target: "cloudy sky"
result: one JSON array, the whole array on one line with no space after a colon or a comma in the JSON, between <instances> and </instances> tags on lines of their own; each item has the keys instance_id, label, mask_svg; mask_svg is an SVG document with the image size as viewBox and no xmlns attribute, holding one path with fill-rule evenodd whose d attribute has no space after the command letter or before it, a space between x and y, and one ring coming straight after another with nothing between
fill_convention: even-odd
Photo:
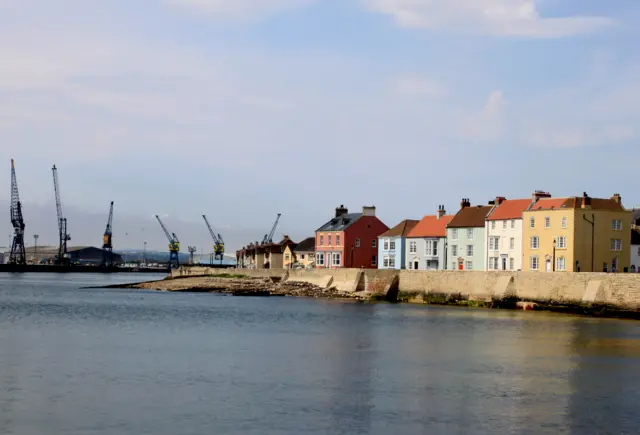
<instances>
[{"instance_id":1,"label":"cloudy sky","mask_svg":"<svg viewBox=\"0 0 640 435\"><path fill-rule=\"evenodd\" d=\"M119 248L137 248L146 239L150 247L165 249L164 237L151 215L159 213L185 244L208 248L210 241L200 215L205 212L232 249L267 233L277 212L284 214L277 235L308 236L342 203L354 211L364 205L377 205L378 214L388 226L435 211L440 203L455 212L462 196L481 204L496 196L529 197L534 189L548 190L555 196L577 195L608 196L619 191L626 206L640 205L638 151L640 103L640 2L623 0L0 0L0 159L7 169L0 172L0 206L7 211L0 223L1 246L9 242L9 160L15 157L29 240L37 231L43 244L56 242L56 222L50 168L57 163L64 203L74 244L100 244L110 200L116 201L115 242Z\"/></svg>"}]
</instances>

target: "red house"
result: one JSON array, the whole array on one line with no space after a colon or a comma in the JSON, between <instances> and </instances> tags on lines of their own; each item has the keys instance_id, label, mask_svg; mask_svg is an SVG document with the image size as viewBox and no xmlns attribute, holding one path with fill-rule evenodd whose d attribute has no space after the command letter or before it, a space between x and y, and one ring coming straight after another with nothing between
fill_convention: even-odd
<instances>
[{"instance_id":1,"label":"red house","mask_svg":"<svg viewBox=\"0 0 640 435\"><path fill-rule=\"evenodd\" d=\"M315 255L317 268L377 268L378 262L378 236L388 230L387 226L375 216L375 207L364 206L361 213L349 213L347 208L342 205L335 210L335 216L316 231Z\"/></svg>"}]
</instances>

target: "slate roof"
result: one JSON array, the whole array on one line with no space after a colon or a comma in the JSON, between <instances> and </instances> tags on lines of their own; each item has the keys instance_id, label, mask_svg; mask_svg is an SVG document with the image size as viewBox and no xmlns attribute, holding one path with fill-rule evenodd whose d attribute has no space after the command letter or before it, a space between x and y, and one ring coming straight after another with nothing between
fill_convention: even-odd
<instances>
[{"instance_id":1,"label":"slate roof","mask_svg":"<svg viewBox=\"0 0 640 435\"><path fill-rule=\"evenodd\" d=\"M316 241L315 237L310 237L305 239L298 244L294 250L294 252L311 252L315 251L315 241Z\"/></svg>"},{"instance_id":2,"label":"slate roof","mask_svg":"<svg viewBox=\"0 0 640 435\"><path fill-rule=\"evenodd\" d=\"M632 209L632 222L639 226L640 226L640 208L636 208Z\"/></svg>"},{"instance_id":3,"label":"slate roof","mask_svg":"<svg viewBox=\"0 0 640 435\"><path fill-rule=\"evenodd\" d=\"M318 232L339 231L343 231L355 223L355 222L364 215L361 213L349 213L332 219L326 223L316 231Z\"/></svg>"},{"instance_id":4,"label":"slate roof","mask_svg":"<svg viewBox=\"0 0 640 435\"><path fill-rule=\"evenodd\" d=\"M526 199L504 200L501 204L496 207L487 220L491 221L502 220L521 219L523 211L527 210L533 201L530 199Z\"/></svg>"},{"instance_id":5,"label":"slate roof","mask_svg":"<svg viewBox=\"0 0 640 435\"><path fill-rule=\"evenodd\" d=\"M410 238L435 237L446 237L446 225L453 219L454 215L446 215L438 219L436 215L427 215L408 233L407 237Z\"/></svg>"},{"instance_id":6,"label":"slate roof","mask_svg":"<svg viewBox=\"0 0 640 435\"><path fill-rule=\"evenodd\" d=\"M392 228L379 236L377 236L381 238L390 237L406 237L409 233L419 222L418 220L405 219L397 225Z\"/></svg>"},{"instance_id":7,"label":"slate roof","mask_svg":"<svg viewBox=\"0 0 640 435\"><path fill-rule=\"evenodd\" d=\"M631 245L640 245L640 229L632 229L631 232Z\"/></svg>"},{"instance_id":8,"label":"slate roof","mask_svg":"<svg viewBox=\"0 0 640 435\"><path fill-rule=\"evenodd\" d=\"M581 208L584 197L570 197L568 198L544 198L535 203L531 208L532 211L539 210L547 210L564 208L565 209L577 209ZM591 202L590 209L595 210L600 210L623 211L624 207L619 203L613 199L594 198L590 198Z\"/></svg>"},{"instance_id":9,"label":"slate roof","mask_svg":"<svg viewBox=\"0 0 640 435\"><path fill-rule=\"evenodd\" d=\"M447 227L452 228L484 227L486 217L493 207L494 206L469 206L460 209L447 226Z\"/></svg>"}]
</instances>

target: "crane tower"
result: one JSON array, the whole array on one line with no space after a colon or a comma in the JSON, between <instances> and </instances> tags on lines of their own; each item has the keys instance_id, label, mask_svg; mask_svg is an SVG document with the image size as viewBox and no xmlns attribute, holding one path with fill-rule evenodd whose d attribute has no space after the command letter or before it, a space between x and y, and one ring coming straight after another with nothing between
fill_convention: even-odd
<instances>
[{"instance_id":1,"label":"crane tower","mask_svg":"<svg viewBox=\"0 0 640 435\"><path fill-rule=\"evenodd\" d=\"M55 164L52 169L53 175L54 186L59 232L59 245L58 254L55 260L55 263L61 265L68 265L67 243L71 238L67 231L67 219L63 216L60 194L57 169Z\"/></svg>"},{"instance_id":2,"label":"crane tower","mask_svg":"<svg viewBox=\"0 0 640 435\"><path fill-rule=\"evenodd\" d=\"M103 252L102 267L113 267L113 252L112 237L113 211L114 203L113 200L110 204L110 210L105 232L103 238Z\"/></svg>"},{"instance_id":3,"label":"crane tower","mask_svg":"<svg viewBox=\"0 0 640 435\"><path fill-rule=\"evenodd\" d=\"M25 265L26 263L25 245L24 240L25 225L22 213L21 202L19 196L17 181L15 170L14 160L12 158L11 163L11 201L10 212L12 225L14 229L14 232L9 262L11 264L16 264Z\"/></svg>"},{"instance_id":4,"label":"crane tower","mask_svg":"<svg viewBox=\"0 0 640 435\"><path fill-rule=\"evenodd\" d=\"M176 234L169 231L164 224L158 215L154 215L158 221L168 240L169 244L169 251L170 255L169 262L169 267L176 267L176 268L180 266L179 260L180 244L179 240Z\"/></svg>"},{"instance_id":5,"label":"crane tower","mask_svg":"<svg viewBox=\"0 0 640 435\"><path fill-rule=\"evenodd\" d=\"M277 213L277 217L270 232L267 236L266 233L263 239L262 244L273 243L273 237L275 234L275 232L281 216L281 213Z\"/></svg>"},{"instance_id":6,"label":"crane tower","mask_svg":"<svg viewBox=\"0 0 640 435\"><path fill-rule=\"evenodd\" d=\"M223 261L225 249L224 242L222 237L219 233L215 233L208 221L206 215L202 215L204 220L213 240L214 244L214 248L215 260Z\"/></svg>"}]
</instances>

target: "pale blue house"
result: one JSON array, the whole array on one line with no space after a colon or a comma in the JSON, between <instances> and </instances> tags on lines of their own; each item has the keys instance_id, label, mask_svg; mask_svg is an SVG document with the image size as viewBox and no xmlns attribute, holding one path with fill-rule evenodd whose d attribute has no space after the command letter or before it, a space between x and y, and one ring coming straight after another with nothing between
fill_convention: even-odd
<instances>
[{"instance_id":1,"label":"pale blue house","mask_svg":"<svg viewBox=\"0 0 640 435\"><path fill-rule=\"evenodd\" d=\"M405 269L406 235L418 224L419 220L410 220L408 219L403 221L378 237L378 269Z\"/></svg>"}]
</instances>

